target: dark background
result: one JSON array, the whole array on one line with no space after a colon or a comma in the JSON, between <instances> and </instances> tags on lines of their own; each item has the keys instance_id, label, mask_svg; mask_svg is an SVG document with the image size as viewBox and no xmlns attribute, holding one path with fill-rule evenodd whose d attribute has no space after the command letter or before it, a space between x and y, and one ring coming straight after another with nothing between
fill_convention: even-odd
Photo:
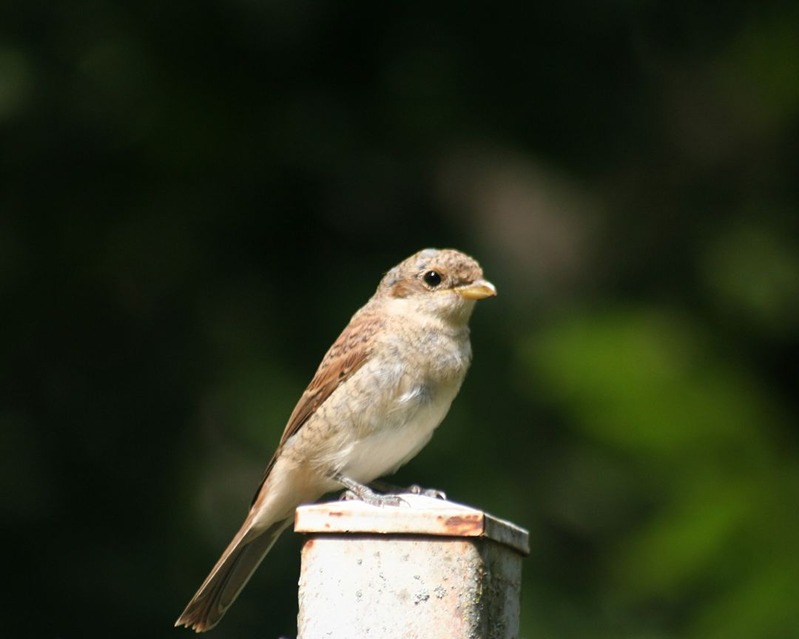
<instances>
[{"instance_id":1,"label":"dark background","mask_svg":"<svg viewBox=\"0 0 799 639\"><path fill-rule=\"evenodd\" d=\"M476 256L501 295L478 305L472 325L475 362L460 396L432 443L395 480L432 486L530 529L532 553L524 566L523 637L780 639L799 636L799 494L797 376L799 301L799 10L796 3L595 2L527 3L397 3L306 1L32 2L0 7L0 371L0 511L5 558L2 633L6 637L189 637L171 625L237 528L291 409L328 346L388 268L425 246L455 246ZM299 540L287 533L213 636L273 638L295 632Z\"/></svg>"}]
</instances>

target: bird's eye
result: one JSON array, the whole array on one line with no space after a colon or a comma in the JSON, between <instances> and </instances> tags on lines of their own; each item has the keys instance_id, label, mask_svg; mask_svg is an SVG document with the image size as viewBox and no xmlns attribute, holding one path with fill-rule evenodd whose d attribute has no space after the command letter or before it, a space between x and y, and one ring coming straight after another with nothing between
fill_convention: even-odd
<instances>
[{"instance_id":1,"label":"bird's eye","mask_svg":"<svg viewBox=\"0 0 799 639\"><path fill-rule=\"evenodd\" d=\"M426 284L431 287L436 287L441 284L442 278L440 274L436 271L431 270L424 273L423 279Z\"/></svg>"}]
</instances>

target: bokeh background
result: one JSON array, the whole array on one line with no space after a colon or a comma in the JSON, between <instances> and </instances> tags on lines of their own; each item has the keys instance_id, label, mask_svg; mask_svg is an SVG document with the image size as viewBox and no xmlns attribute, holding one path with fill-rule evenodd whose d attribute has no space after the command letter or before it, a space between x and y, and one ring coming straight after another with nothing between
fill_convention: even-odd
<instances>
[{"instance_id":1,"label":"bokeh background","mask_svg":"<svg viewBox=\"0 0 799 639\"><path fill-rule=\"evenodd\" d=\"M797 374L799 299L799 7L794 3L726 2L403 3L229 0L32 2L5 2L0 9L0 371L0 511L4 559L3 637L189 637L171 625L237 528L289 413L327 347L391 266L423 246L455 246L476 256L501 295L478 305L473 322L474 367L452 411L428 448L395 478L430 486L530 529L532 552L524 567L522 635L532 638L775 639L799 637L799 450ZM213 636L274 638L294 634L300 540L289 533L280 543Z\"/></svg>"}]
</instances>

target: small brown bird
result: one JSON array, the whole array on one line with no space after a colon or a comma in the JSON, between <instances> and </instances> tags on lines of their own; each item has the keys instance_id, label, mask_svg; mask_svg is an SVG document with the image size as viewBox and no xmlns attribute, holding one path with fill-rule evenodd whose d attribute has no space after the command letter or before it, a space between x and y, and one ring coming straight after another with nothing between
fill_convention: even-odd
<instances>
[{"instance_id":1,"label":"small brown bird","mask_svg":"<svg viewBox=\"0 0 799 639\"><path fill-rule=\"evenodd\" d=\"M445 416L462 383L472 358L468 322L476 300L496 295L495 287L485 279L477 261L453 249L422 249L385 274L372 298L354 316L324 357L314 377L291 414L279 444L269 463L244 523L175 624L206 632L218 623L284 529L290 524L296 506L313 501L328 492L346 487L359 498L374 504L396 504L396 496L375 494L365 484L392 473L418 453Z\"/></svg>"}]
</instances>

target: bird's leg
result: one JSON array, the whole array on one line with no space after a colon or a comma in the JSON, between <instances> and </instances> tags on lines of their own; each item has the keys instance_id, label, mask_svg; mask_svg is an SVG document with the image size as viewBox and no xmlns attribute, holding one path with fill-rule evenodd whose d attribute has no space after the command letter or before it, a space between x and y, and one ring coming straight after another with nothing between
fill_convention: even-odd
<instances>
[{"instance_id":1,"label":"bird's leg","mask_svg":"<svg viewBox=\"0 0 799 639\"><path fill-rule=\"evenodd\" d=\"M369 484L371 488L378 490L382 492L395 494L402 493L408 493L446 500L446 495L444 491L432 488L423 488L416 484L406 487L401 487L382 480L375 480Z\"/></svg>"},{"instance_id":2,"label":"bird's leg","mask_svg":"<svg viewBox=\"0 0 799 639\"><path fill-rule=\"evenodd\" d=\"M344 495L344 499L356 498L370 505L377 506L397 506L406 503L402 498L396 495L381 495L373 491L368 487L340 474L336 474L333 479L347 489Z\"/></svg>"}]
</instances>

